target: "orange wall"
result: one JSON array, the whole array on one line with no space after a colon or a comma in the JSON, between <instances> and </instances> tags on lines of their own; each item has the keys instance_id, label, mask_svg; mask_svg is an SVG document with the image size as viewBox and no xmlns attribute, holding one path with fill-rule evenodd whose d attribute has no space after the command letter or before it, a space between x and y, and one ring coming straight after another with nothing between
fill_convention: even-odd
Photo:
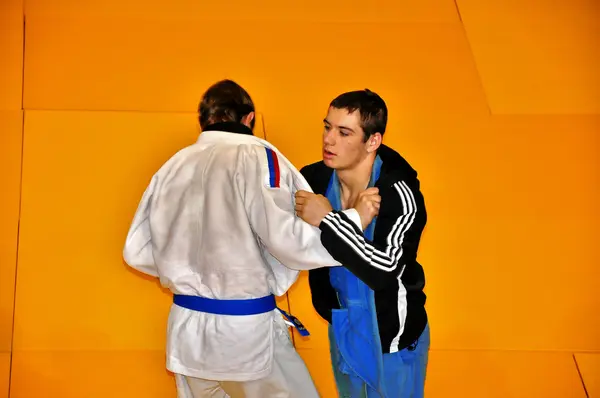
<instances>
[{"instance_id":1,"label":"orange wall","mask_svg":"<svg viewBox=\"0 0 600 398\"><path fill-rule=\"evenodd\" d=\"M368 2L308 1L301 8L278 1L262 2L261 6L239 0L223 5L182 0L171 3L139 1L4 0L0 5L0 179L4 192L0 201L0 397L12 397L175 397L174 380L164 368L163 351L169 296L157 282L128 270L120 256L127 228L149 177L174 151L194 141L198 133L194 111L202 91L219 78L231 77L250 90L260 112L258 131L280 148L298 167L319 159L321 121L329 101L342 91L367 87L382 94L391 111L386 143L402 152L420 173L430 217L419 254L426 272L432 333L432 348L426 397L505 397L584 398L583 377L589 397L600 397L600 299L597 249L600 193L600 84L597 71L598 7L593 1L577 0L558 6L537 1L415 0ZM324 397L334 397L325 326L311 307L305 274L281 302L307 325L312 334L307 340L295 334L295 345L306 361Z\"/></svg>"},{"instance_id":2,"label":"orange wall","mask_svg":"<svg viewBox=\"0 0 600 398\"><path fill-rule=\"evenodd\" d=\"M9 385L14 301L20 190L22 135L22 117L23 21L22 1L0 1L0 186L2 187L0 197L0 397L7 397Z\"/></svg>"}]
</instances>

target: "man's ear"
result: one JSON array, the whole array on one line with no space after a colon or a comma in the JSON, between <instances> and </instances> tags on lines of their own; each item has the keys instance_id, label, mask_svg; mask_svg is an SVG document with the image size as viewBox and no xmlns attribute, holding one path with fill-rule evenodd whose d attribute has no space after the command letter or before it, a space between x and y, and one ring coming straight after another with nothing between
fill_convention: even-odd
<instances>
[{"instance_id":1,"label":"man's ear","mask_svg":"<svg viewBox=\"0 0 600 398\"><path fill-rule=\"evenodd\" d=\"M242 123L248 127L252 128L253 124L252 121L253 121L255 116L255 112L250 112L250 113L243 117L241 121Z\"/></svg>"},{"instance_id":2,"label":"man's ear","mask_svg":"<svg viewBox=\"0 0 600 398\"><path fill-rule=\"evenodd\" d=\"M377 151L377 150L380 146L382 143L382 135L379 133L373 133L368 139L366 143L367 152L371 153Z\"/></svg>"}]
</instances>

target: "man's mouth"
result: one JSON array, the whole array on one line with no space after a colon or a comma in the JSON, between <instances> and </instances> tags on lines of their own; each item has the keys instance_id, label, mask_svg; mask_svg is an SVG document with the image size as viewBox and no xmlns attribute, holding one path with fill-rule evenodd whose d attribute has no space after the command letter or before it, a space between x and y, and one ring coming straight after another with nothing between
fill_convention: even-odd
<instances>
[{"instance_id":1,"label":"man's mouth","mask_svg":"<svg viewBox=\"0 0 600 398\"><path fill-rule=\"evenodd\" d=\"M325 157L331 157L336 156L335 154L327 150L324 150L323 153Z\"/></svg>"}]
</instances>

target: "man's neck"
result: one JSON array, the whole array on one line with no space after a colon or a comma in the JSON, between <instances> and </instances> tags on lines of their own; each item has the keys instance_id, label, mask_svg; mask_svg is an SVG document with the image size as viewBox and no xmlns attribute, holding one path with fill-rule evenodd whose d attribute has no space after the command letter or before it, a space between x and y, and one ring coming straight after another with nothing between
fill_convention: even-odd
<instances>
[{"instance_id":1,"label":"man's neck","mask_svg":"<svg viewBox=\"0 0 600 398\"><path fill-rule=\"evenodd\" d=\"M374 160L374 156L368 156L353 168L342 170L337 170L336 173L340 181L342 196L346 198L351 197L356 197L361 192L367 189L371 176Z\"/></svg>"}]
</instances>

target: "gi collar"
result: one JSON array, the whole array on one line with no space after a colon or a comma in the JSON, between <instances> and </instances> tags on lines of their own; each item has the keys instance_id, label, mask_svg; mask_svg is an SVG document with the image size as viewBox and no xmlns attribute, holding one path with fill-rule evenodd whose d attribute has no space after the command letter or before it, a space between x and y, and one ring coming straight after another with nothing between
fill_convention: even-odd
<instances>
[{"instance_id":1,"label":"gi collar","mask_svg":"<svg viewBox=\"0 0 600 398\"><path fill-rule=\"evenodd\" d=\"M253 135L253 131L250 128L243 124L235 122L218 122L220 123L215 123L207 126L202 130L207 131L219 131L249 135Z\"/></svg>"}]
</instances>

